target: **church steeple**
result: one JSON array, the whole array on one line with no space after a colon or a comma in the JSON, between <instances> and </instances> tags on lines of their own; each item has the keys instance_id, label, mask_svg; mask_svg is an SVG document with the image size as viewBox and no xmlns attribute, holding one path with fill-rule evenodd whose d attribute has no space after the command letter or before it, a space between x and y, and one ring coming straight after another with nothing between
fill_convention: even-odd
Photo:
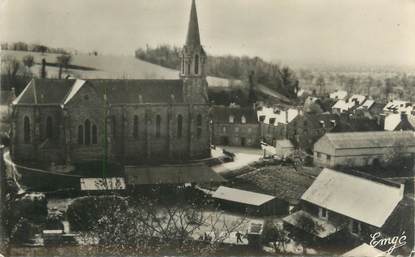
<instances>
[{"instance_id":1,"label":"church steeple","mask_svg":"<svg viewBox=\"0 0 415 257\"><path fill-rule=\"evenodd\" d=\"M190 16L186 41L186 45L189 46L199 46L200 44L200 38L197 13L196 7L195 0L192 0L191 11Z\"/></svg>"},{"instance_id":2,"label":"church steeple","mask_svg":"<svg viewBox=\"0 0 415 257\"><path fill-rule=\"evenodd\" d=\"M181 58L181 68L180 75L182 78L189 77L196 77L203 78L205 77L206 55L205 51L201 45L200 38L196 5L195 0L192 0L190 15L187 34L186 41L182 51Z\"/></svg>"}]
</instances>

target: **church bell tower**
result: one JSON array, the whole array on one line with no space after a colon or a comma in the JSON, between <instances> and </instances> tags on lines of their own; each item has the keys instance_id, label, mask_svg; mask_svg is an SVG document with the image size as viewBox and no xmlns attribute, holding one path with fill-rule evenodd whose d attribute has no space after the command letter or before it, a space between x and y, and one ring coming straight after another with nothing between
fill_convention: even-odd
<instances>
[{"instance_id":1,"label":"church bell tower","mask_svg":"<svg viewBox=\"0 0 415 257\"><path fill-rule=\"evenodd\" d=\"M200 38L196 5L195 0L192 1L190 16L186 41L181 53L180 76L184 83L184 94L188 102L208 103L207 92L206 69L207 56L200 42Z\"/></svg>"}]
</instances>

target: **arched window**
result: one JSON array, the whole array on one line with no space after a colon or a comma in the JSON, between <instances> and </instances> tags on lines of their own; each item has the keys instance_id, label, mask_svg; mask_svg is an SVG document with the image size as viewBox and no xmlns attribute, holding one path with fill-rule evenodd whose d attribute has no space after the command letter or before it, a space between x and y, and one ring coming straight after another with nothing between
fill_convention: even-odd
<instances>
[{"instance_id":1,"label":"arched window","mask_svg":"<svg viewBox=\"0 0 415 257\"><path fill-rule=\"evenodd\" d=\"M97 127L94 123L94 125L92 125L92 144L97 144Z\"/></svg>"},{"instance_id":2,"label":"arched window","mask_svg":"<svg viewBox=\"0 0 415 257\"><path fill-rule=\"evenodd\" d=\"M181 73L184 74L185 70L184 72L185 66L185 61L183 55L182 57L181 68Z\"/></svg>"},{"instance_id":3,"label":"arched window","mask_svg":"<svg viewBox=\"0 0 415 257\"><path fill-rule=\"evenodd\" d=\"M187 74L190 74L191 68L191 64L190 59L187 64Z\"/></svg>"},{"instance_id":4,"label":"arched window","mask_svg":"<svg viewBox=\"0 0 415 257\"><path fill-rule=\"evenodd\" d=\"M46 137L48 138L52 138L53 136L53 126L52 119L49 115L46 120Z\"/></svg>"},{"instance_id":5,"label":"arched window","mask_svg":"<svg viewBox=\"0 0 415 257\"><path fill-rule=\"evenodd\" d=\"M197 137L200 138L202 134L202 116L199 114L197 117L196 123L197 127Z\"/></svg>"},{"instance_id":6,"label":"arched window","mask_svg":"<svg viewBox=\"0 0 415 257\"><path fill-rule=\"evenodd\" d=\"M84 132L85 138L85 145L90 145L91 143L91 124L89 120L87 119L85 122L84 127L85 125L85 134Z\"/></svg>"},{"instance_id":7,"label":"arched window","mask_svg":"<svg viewBox=\"0 0 415 257\"><path fill-rule=\"evenodd\" d=\"M79 125L78 128L78 144L83 144L84 142L84 130L82 125Z\"/></svg>"},{"instance_id":8,"label":"arched window","mask_svg":"<svg viewBox=\"0 0 415 257\"><path fill-rule=\"evenodd\" d=\"M31 135L30 122L29 118L26 115L24 118L24 143L30 143L31 139Z\"/></svg>"},{"instance_id":9,"label":"arched window","mask_svg":"<svg viewBox=\"0 0 415 257\"><path fill-rule=\"evenodd\" d=\"M199 70L199 55L195 55L195 74L198 74Z\"/></svg>"},{"instance_id":10,"label":"arched window","mask_svg":"<svg viewBox=\"0 0 415 257\"><path fill-rule=\"evenodd\" d=\"M182 137L182 127L183 119L182 115L179 114L177 118L177 137L180 138Z\"/></svg>"},{"instance_id":11,"label":"arched window","mask_svg":"<svg viewBox=\"0 0 415 257\"><path fill-rule=\"evenodd\" d=\"M136 139L138 139L139 135L139 120L137 115L134 115L133 126L133 137Z\"/></svg>"},{"instance_id":12,"label":"arched window","mask_svg":"<svg viewBox=\"0 0 415 257\"><path fill-rule=\"evenodd\" d=\"M156 117L156 136L158 139L161 135L161 117L162 116L158 115Z\"/></svg>"}]
</instances>

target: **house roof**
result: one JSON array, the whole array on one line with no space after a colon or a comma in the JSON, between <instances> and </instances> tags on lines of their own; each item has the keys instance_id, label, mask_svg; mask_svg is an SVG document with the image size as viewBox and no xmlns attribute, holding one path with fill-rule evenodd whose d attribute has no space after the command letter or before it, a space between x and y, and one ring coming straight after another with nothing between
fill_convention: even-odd
<instances>
[{"instance_id":1,"label":"house roof","mask_svg":"<svg viewBox=\"0 0 415 257\"><path fill-rule=\"evenodd\" d=\"M201 183L223 182L227 181L209 167L202 163L195 163L193 164L171 165L149 166L125 166L125 172L127 180L127 184L132 185L146 185L169 184Z\"/></svg>"},{"instance_id":2,"label":"house roof","mask_svg":"<svg viewBox=\"0 0 415 257\"><path fill-rule=\"evenodd\" d=\"M223 186L221 186L213 193L212 197L218 199L247 204L247 205L260 206L274 199L275 199L275 197L270 195L262 194L249 191L232 188Z\"/></svg>"},{"instance_id":3,"label":"house roof","mask_svg":"<svg viewBox=\"0 0 415 257\"><path fill-rule=\"evenodd\" d=\"M179 79L177 80L144 80L112 79L75 80L71 79L43 79L33 78L19 96L13 102L13 104L52 104L63 105L69 102L84 85L91 84L103 98L106 91L108 101L110 104L139 103L141 98L142 103L163 103L175 101L179 103L183 102L183 81Z\"/></svg>"},{"instance_id":4,"label":"house roof","mask_svg":"<svg viewBox=\"0 0 415 257\"><path fill-rule=\"evenodd\" d=\"M325 168L319 175L303 195L301 199L329 210L368 224L381 228L390 215L403 197L403 187L389 183L381 183L380 179L374 180L367 178Z\"/></svg>"},{"instance_id":5,"label":"house roof","mask_svg":"<svg viewBox=\"0 0 415 257\"><path fill-rule=\"evenodd\" d=\"M114 190L122 190L126 188L125 182L124 178L120 177L117 178L115 177L111 178L80 178L80 182L81 190L84 191L95 191Z\"/></svg>"},{"instance_id":6,"label":"house roof","mask_svg":"<svg viewBox=\"0 0 415 257\"><path fill-rule=\"evenodd\" d=\"M213 121L219 123L229 123L229 117L232 115L234 118L234 123L242 123L242 116L244 116L246 120L246 123L256 124L258 122L256 118L256 114L254 109L253 108L245 107L233 107L217 106L213 106L210 111L210 115L211 115Z\"/></svg>"},{"instance_id":7,"label":"house roof","mask_svg":"<svg viewBox=\"0 0 415 257\"><path fill-rule=\"evenodd\" d=\"M341 256L348 257L357 257L355 256L364 257L380 257L387 256L387 254L385 252L381 251L376 248L365 243L364 243L353 249L352 249Z\"/></svg>"},{"instance_id":8,"label":"house roof","mask_svg":"<svg viewBox=\"0 0 415 257\"><path fill-rule=\"evenodd\" d=\"M302 210L301 210L283 218L283 221L294 226L304 230L308 229L309 230L305 232L308 232L320 238L325 238L339 231L341 227L341 226L333 223L333 222L321 219L319 219L306 212ZM301 223L302 218L303 219L307 219L312 220L315 225L316 225L315 229L310 229L310 227L303 227Z\"/></svg>"},{"instance_id":9,"label":"house roof","mask_svg":"<svg viewBox=\"0 0 415 257\"><path fill-rule=\"evenodd\" d=\"M369 132L356 132L334 133L326 133L322 138L327 138L336 149L343 149L366 148L392 147L396 147L400 145L405 146L415 146L415 136L414 132L410 131L371 131Z\"/></svg>"},{"instance_id":10,"label":"house roof","mask_svg":"<svg viewBox=\"0 0 415 257\"><path fill-rule=\"evenodd\" d=\"M291 141L287 139L282 139L284 140L277 140L276 142L276 146L278 147L289 148L293 148L294 146L291 142Z\"/></svg>"},{"instance_id":11,"label":"house roof","mask_svg":"<svg viewBox=\"0 0 415 257\"><path fill-rule=\"evenodd\" d=\"M338 91L331 93L330 94L330 98L335 99L344 100L342 99L346 98L348 93L347 92L342 90L338 90Z\"/></svg>"},{"instance_id":12,"label":"house roof","mask_svg":"<svg viewBox=\"0 0 415 257\"><path fill-rule=\"evenodd\" d=\"M375 103L376 102L372 99L368 99L365 101L364 102L359 108L361 109L363 108L370 109Z\"/></svg>"},{"instance_id":13,"label":"house roof","mask_svg":"<svg viewBox=\"0 0 415 257\"><path fill-rule=\"evenodd\" d=\"M346 111L350 109L354 106L355 106L355 103L353 102L347 102L344 100L338 100L332 107L332 109L339 109L343 111L343 110L347 110Z\"/></svg>"},{"instance_id":14,"label":"house roof","mask_svg":"<svg viewBox=\"0 0 415 257\"><path fill-rule=\"evenodd\" d=\"M33 78L19 96L13 102L13 104L61 104L64 100L67 94L72 87L76 80L49 79L45 79Z\"/></svg>"},{"instance_id":15,"label":"house roof","mask_svg":"<svg viewBox=\"0 0 415 257\"><path fill-rule=\"evenodd\" d=\"M257 118L259 122L263 116L264 118L263 123L268 124L270 123L270 119L274 119L274 123L272 124L278 125L276 124L281 123L286 124L290 122L299 115L299 111L297 109L291 108L290 108L286 110L282 110L270 107L262 107L261 109L257 110Z\"/></svg>"},{"instance_id":16,"label":"house roof","mask_svg":"<svg viewBox=\"0 0 415 257\"><path fill-rule=\"evenodd\" d=\"M254 186L252 189L262 193L271 194L279 199L283 199L291 203L296 204L304 193L312 183L314 179L310 176L295 170L284 166L278 167L272 166L274 167L266 167L243 174L237 177L237 179Z\"/></svg>"}]
</instances>

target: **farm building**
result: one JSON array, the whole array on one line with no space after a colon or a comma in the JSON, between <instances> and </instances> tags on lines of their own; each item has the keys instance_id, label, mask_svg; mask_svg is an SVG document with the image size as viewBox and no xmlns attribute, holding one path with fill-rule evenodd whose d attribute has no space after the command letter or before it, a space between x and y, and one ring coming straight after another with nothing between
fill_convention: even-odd
<instances>
[{"instance_id":1,"label":"farm building","mask_svg":"<svg viewBox=\"0 0 415 257\"><path fill-rule=\"evenodd\" d=\"M326 167L345 166L356 166L379 165L385 162L387 157L396 154L400 156L412 156L415 152L415 134L411 131L401 131L397 132L391 131L378 131L374 132L360 132L338 133L327 133L315 143L313 152L315 165Z\"/></svg>"},{"instance_id":2,"label":"farm building","mask_svg":"<svg viewBox=\"0 0 415 257\"><path fill-rule=\"evenodd\" d=\"M325 168L319 175L305 193L301 196L301 210L298 211L283 219L287 227L297 230L305 231L317 238L322 239L334 238L338 232L342 232L342 235L347 235L353 238L360 238L384 229L386 224L392 219L396 219L397 215L393 214L404 196L404 185L400 184L378 178L357 172L342 172ZM367 210L370 205L370 211Z\"/></svg>"},{"instance_id":3,"label":"farm building","mask_svg":"<svg viewBox=\"0 0 415 257\"><path fill-rule=\"evenodd\" d=\"M253 215L262 215L266 216L284 213L286 207L285 203L281 201L274 196L259 193L238 189L222 186L221 186L213 193L212 197L217 200L221 207L229 210L236 211Z\"/></svg>"}]
</instances>

